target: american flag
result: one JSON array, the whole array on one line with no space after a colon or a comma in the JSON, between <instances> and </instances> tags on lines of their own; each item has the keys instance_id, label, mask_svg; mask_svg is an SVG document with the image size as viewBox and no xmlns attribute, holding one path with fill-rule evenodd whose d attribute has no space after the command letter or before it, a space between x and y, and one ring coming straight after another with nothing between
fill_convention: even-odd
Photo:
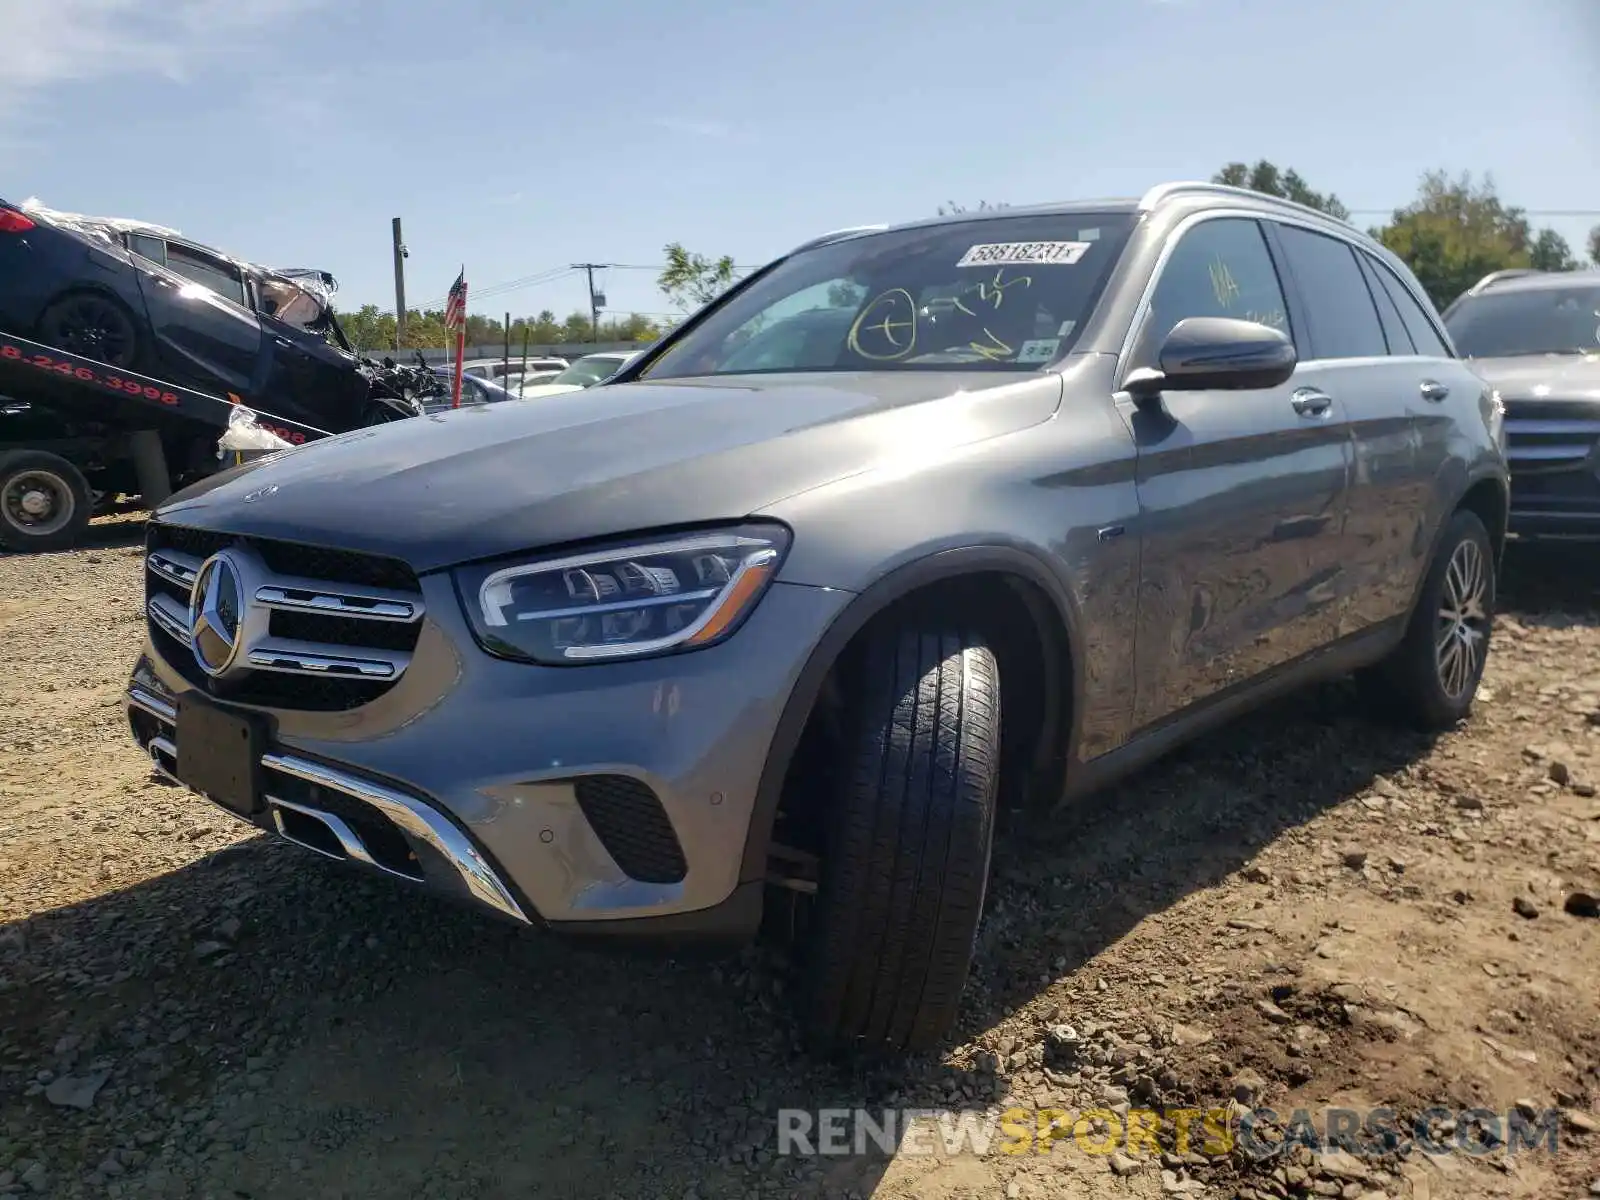
<instances>
[{"instance_id":1,"label":"american flag","mask_svg":"<svg viewBox=\"0 0 1600 1200\"><path fill-rule=\"evenodd\" d=\"M467 285L463 270L449 291L444 316L445 328L452 330L464 328L466 316Z\"/></svg>"}]
</instances>

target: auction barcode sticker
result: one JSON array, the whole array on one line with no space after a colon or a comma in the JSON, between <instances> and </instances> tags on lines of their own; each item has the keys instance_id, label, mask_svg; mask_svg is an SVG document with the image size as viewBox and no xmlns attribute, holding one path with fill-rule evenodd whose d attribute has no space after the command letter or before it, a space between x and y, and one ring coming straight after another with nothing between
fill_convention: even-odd
<instances>
[{"instance_id":1,"label":"auction barcode sticker","mask_svg":"<svg viewBox=\"0 0 1600 1200\"><path fill-rule=\"evenodd\" d=\"M989 265L1075 265L1090 247L1091 243L1082 241L1073 242L1047 241L972 245L955 265L959 267Z\"/></svg>"}]
</instances>

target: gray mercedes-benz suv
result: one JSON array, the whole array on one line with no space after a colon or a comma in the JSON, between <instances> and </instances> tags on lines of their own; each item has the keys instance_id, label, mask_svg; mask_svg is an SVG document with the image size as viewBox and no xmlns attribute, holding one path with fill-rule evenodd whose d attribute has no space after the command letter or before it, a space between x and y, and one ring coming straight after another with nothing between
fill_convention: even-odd
<instances>
[{"instance_id":1,"label":"gray mercedes-benz suv","mask_svg":"<svg viewBox=\"0 0 1600 1200\"><path fill-rule=\"evenodd\" d=\"M467 409L319 441L222 474L173 498L148 523L148 642L128 689L131 730L161 770L240 816L309 848L526 923L586 934L739 941L755 934L766 904L791 903L806 969L803 1019L816 1048L934 1046L954 1022L985 899L997 803L1049 804L1084 793L1284 688L1355 670L1398 716L1437 729L1468 714L1488 650L1508 491L1492 393L1456 356L1437 315L1404 265L1367 237L1310 209L1219 186L1171 183L1134 200L1053 205L838 232L810 242L746 278L602 387Z\"/></svg>"},{"instance_id":2,"label":"gray mercedes-benz suv","mask_svg":"<svg viewBox=\"0 0 1600 1200\"><path fill-rule=\"evenodd\" d=\"M1520 539L1600 539L1600 269L1554 272L1525 269L1492 272L1447 307L1442 316L1456 348L1501 397L1506 411L1507 456L1513 473L1508 530Z\"/></svg>"}]
</instances>

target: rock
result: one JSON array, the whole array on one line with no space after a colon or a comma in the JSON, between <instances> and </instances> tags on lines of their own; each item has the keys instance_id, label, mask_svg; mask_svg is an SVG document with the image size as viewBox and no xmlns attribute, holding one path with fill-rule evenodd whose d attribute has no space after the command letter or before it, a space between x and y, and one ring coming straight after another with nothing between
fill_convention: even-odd
<instances>
[{"instance_id":1,"label":"rock","mask_svg":"<svg viewBox=\"0 0 1600 1200\"><path fill-rule=\"evenodd\" d=\"M43 1162L35 1161L21 1175L18 1182L33 1192L40 1193L47 1191L50 1185L49 1174Z\"/></svg>"},{"instance_id":2,"label":"rock","mask_svg":"<svg viewBox=\"0 0 1600 1200\"><path fill-rule=\"evenodd\" d=\"M1013 1180L1007 1184L1006 1193L1008 1200L1019 1200L1022 1194L1021 1184L1017 1181Z\"/></svg>"},{"instance_id":3,"label":"rock","mask_svg":"<svg viewBox=\"0 0 1600 1200\"><path fill-rule=\"evenodd\" d=\"M1548 777L1555 783L1563 786L1570 782L1571 774L1569 766L1561 760L1553 760L1548 767Z\"/></svg>"},{"instance_id":4,"label":"rock","mask_svg":"<svg viewBox=\"0 0 1600 1200\"><path fill-rule=\"evenodd\" d=\"M1519 894L1513 900L1512 907L1516 915L1528 920L1536 919L1539 915L1539 909L1537 905L1525 896Z\"/></svg>"},{"instance_id":5,"label":"rock","mask_svg":"<svg viewBox=\"0 0 1600 1200\"><path fill-rule=\"evenodd\" d=\"M1267 1086L1267 1081L1257 1072L1249 1068L1244 1068L1235 1074L1232 1081L1233 1094L1239 1103L1248 1107L1255 1103Z\"/></svg>"},{"instance_id":6,"label":"rock","mask_svg":"<svg viewBox=\"0 0 1600 1200\"><path fill-rule=\"evenodd\" d=\"M1594 1197L1600 1197L1600 1176L1590 1182L1589 1187L1589 1194ZM1600 724L1600 721L1595 723Z\"/></svg>"},{"instance_id":7,"label":"rock","mask_svg":"<svg viewBox=\"0 0 1600 1200\"><path fill-rule=\"evenodd\" d=\"M1459 794L1454 797L1453 803L1456 808L1463 811L1480 812L1484 810L1484 805L1481 799L1475 796L1463 794Z\"/></svg>"},{"instance_id":8,"label":"rock","mask_svg":"<svg viewBox=\"0 0 1600 1200\"><path fill-rule=\"evenodd\" d=\"M1175 1023L1172 1028L1170 1036L1173 1044L1180 1047L1190 1047L1202 1045L1210 1041L1214 1036L1210 1031L1197 1026Z\"/></svg>"},{"instance_id":9,"label":"rock","mask_svg":"<svg viewBox=\"0 0 1600 1200\"><path fill-rule=\"evenodd\" d=\"M1600 1131L1600 1121L1589 1113L1575 1109L1565 1109L1562 1114L1567 1126L1579 1133L1592 1134Z\"/></svg>"},{"instance_id":10,"label":"rock","mask_svg":"<svg viewBox=\"0 0 1600 1200\"><path fill-rule=\"evenodd\" d=\"M1368 860L1367 852L1359 850L1344 851L1340 859L1344 866L1350 869L1359 871L1364 868Z\"/></svg>"},{"instance_id":11,"label":"rock","mask_svg":"<svg viewBox=\"0 0 1600 1200\"><path fill-rule=\"evenodd\" d=\"M1587 798L1595 796L1598 790L1594 784L1586 781L1575 781L1570 785L1570 789L1575 795Z\"/></svg>"},{"instance_id":12,"label":"rock","mask_svg":"<svg viewBox=\"0 0 1600 1200\"><path fill-rule=\"evenodd\" d=\"M1288 1024L1292 1022L1293 1018L1281 1008L1270 1001L1263 999L1256 1002L1256 1008L1266 1019L1276 1024Z\"/></svg>"},{"instance_id":13,"label":"rock","mask_svg":"<svg viewBox=\"0 0 1600 1200\"><path fill-rule=\"evenodd\" d=\"M1573 892L1566 897L1563 908L1567 914L1591 919L1600 918L1600 901L1593 895L1583 892Z\"/></svg>"},{"instance_id":14,"label":"rock","mask_svg":"<svg viewBox=\"0 0 1600 1200\"><path fill-rule=\"evenodd\" d=\"M1537 1117L1541 1111L1541 1107L1535 1099L1524 1097L1513 1100L1513 1108L1524 1117L1532 1119Z\"/></svg>"},{"instance_id":15,"label":"rock","mask_svg":"<svg viewBox=\"0 0 1600 1200\"><path fill-rule=\"evenodd\" d=\"M197 942L193 949L193 954L197 959L204 960L227 952L228 948L224 943L211 940Z\"/></svg>"},{"instance_id":16,"label":"rock","mask_svg":"<svg viewBox=\"0 0 1600 1200\"><path fill-rule=\"evenodd\" d=\"M110 1076L109 1070L101 1070L82 1076L64 1075L52 1081L45 1089L45 1098L55 1106L85 1110L92 1106L96 1095Z\"/></svg>"},{"instance_id":17,"label":"rock","mask_svg":"<svg viewBox=\"0 0 1600 1200\"><path fill-rule=\"evenodd\" d=\"M1112 1172L1120 1176L1125 1176L1133 1174L1140 1170L1142 1165L1139 1161L1127 1155L1121 1151L1114 1151L1109 1158L1109 1164Z\"/></svg>"},{"instance_id":18,"label":"rock","mask_svg":"<svg viewBox=\"0 0 1600 1200\"><path fill-rule=\"evenodd\" d=\"M1369 1180L1371 1173L1362 1162L1347 1152L1329 1149L1316 1158L1313 1168L1314 1172L1322 1176L1343 1181L1360 1183Z\"/></svg>"},{"instance_id":19,"label":"rock","mask_svg":"<svg viewBox=\"0 0 1600 1200\"><path fill-rule=\"evenodd\" d=\"M224 941L233 942L237 939L242 929L242 920L236 916L230 916L218 923L217 932Z\"/></svg>"}]
</instances>

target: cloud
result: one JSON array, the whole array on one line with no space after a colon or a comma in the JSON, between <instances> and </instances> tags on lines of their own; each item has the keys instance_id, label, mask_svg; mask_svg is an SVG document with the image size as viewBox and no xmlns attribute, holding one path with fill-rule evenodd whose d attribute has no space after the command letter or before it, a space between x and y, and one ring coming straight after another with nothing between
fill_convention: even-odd
<instances>
[{"instance_id":1,"label":"cloud","mask_svg":"<svg viewBox=\"0 0 1600 1200\"><path fill-rule=\"evenodd\" d=\"M25 115L33 96L63 84L116 77L153 76L183 83L198 66L214 65L216 57L248 49L263 29L320 6L326 0L0 0L0 20L6 31L0 42L0 123Z\"/></svg>"}]
</instances>

